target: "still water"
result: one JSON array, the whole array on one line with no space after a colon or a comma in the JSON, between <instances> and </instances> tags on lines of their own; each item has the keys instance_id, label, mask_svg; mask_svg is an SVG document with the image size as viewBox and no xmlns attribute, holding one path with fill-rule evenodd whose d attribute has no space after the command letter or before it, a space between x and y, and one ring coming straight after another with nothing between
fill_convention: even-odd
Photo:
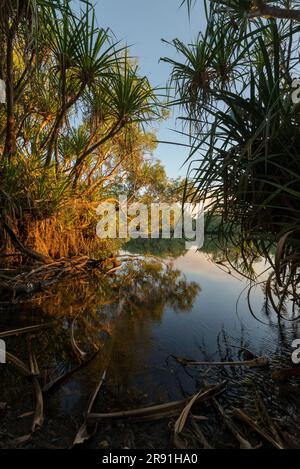
<instances>
[{"instance_id":1,"label":"still water","mask_svg":"<svg viewBox=\"0 0 300 469\"><path fill-rule=\"evenodd\" d=\"M293 398L282 396L282 389L272 382L271 374L274 370L291 365L292 341L299 336L299 321L279 323L276 313L267 305L262 284L253 287L248 298L249 280L221 264L216 264L208 253L189 251L174 258L165 258L162 263L153 258L135 257L124 252L127 261L115 276L77 279L24 302L2 306L0 318L0 331L53 321L53 325L33 335L32 342L44 385L78 365L78 349L89 357L97 347L102 349L89 364L73 374L45 399L47 433L56 418L61 428L72 420L72 430L68 427L61 431L67 434L78 426L88 398L104 369L108 369L104 397L100 395L95 405L98 411L118 410L183 398L196 392L205 383L215 383L225 379L229 382L226 396L227 402L242 405L250 399L257 386L264 392L281 395L273 412L293 416L300 402L293 402ZM25 433L27 423L23 419L16 430L16 416L32 409L32 389L10 364L1 366L0 401L9 402L12 421L10 431ZM237 367L186 367L175 361L178 357L206 361L243 360L245 349L256 356L265 356L271 360L268 370ZM7 349L28 363L28 343L24 335L7 338ZM263 273L267 266L262 259L255 264L255 271ZM72 440L65 435L68 446ZM262 274L261 281L267 276Z\"/></svg>"},{"instance_id":2,"label":"still water","mask_svg":"<svg viewBox=\"0 0 300 469\"><path fill-rule=\"evenodd\" d=\"M123 386L149 390L152 399L159 393L167 398L177 398L195 391L195 373L187 374L185 369L177 364L172 357L182 357L195 360L219 361L240 359L239 353L244 347L256 355L270 357L276 364L276 360L289 361L292 350L292 341L299 336L297 323L286 323L279 328L277 314L265 307L265 297L262 284L252 288L250 298L251 312L248 303L248 293L249 281L235 272L227 273L211 260L208 255L201 252L189 251L172 262L172 265L181 272L188 284L195 283L199 288L189 308L184 309L177 305L165 303L161 314L157 318L155 303L155 290L153 293L153 307L147 303L146 314L139 316L138 323L135 315L125 314L118 323L116 333L122 348L116 344L112 357L113 364L118 368L115 379ZM267 267L263 260L256 264L256 272L263 272ZM122 372L116 364L122 362ZM215 375L212 368L207 375ZM152 296L151 288L148 295Z\"/></svg>"}]
</instances>

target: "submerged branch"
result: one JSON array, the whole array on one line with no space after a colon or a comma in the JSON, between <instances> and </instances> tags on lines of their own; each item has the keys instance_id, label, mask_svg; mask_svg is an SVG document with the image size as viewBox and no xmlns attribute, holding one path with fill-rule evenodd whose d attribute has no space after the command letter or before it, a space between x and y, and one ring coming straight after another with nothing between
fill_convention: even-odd
<instances>
[{"instance_id":1,"label":"submerged branch","mask_svg":"<svg viewBox=\"0 0 300 469\"><path fill-rule=\"evenodd\" d=\"M268 358L264 357L259 357L252 360L236 361L213 362L205 361L196 361L190 360L183 358L178 357L174 357L178 363L182 364L184 366L237 366L260 367L264 367L269 365L269 361Z\"/></svg>"}]
</instances>

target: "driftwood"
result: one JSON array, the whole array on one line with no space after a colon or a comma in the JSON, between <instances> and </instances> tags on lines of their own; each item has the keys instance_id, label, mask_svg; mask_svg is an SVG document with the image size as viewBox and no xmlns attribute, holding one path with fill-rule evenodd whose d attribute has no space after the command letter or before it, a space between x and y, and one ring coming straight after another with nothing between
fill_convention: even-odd
<instances>
[{"instance_id":1,"label":"driftwood","mask_svg":"<svg viewBox=\"0 0 300 469\"><path fill-rule=\"evenodd\" d=\"M264 423L270 430L272 434L275 441L277 441L280 446L284 446L281 438L273 421L272 420L266 407L262 396L258 391L257 393L256 404L257 410L258 412L261 417L261 419Z\"/></svg>"},{"instance_id":2,"label":"driftwood","mask_svg":"<svg viewBox=\"0 0 300 469\"><path fill-rule=\"evenodd\" d=\"M149 421L157 420L162 419L168 417L172 417L178 414L187 403L187 400L180 401L175 401L175 402L152 406L138 409L134 409L125 411L119 411L107 413L92 413L88 414L87 418L89 423L93 423L103 419L124 419Z\"/></svg>"},{"instance_id":3,"label":"driftwood","mask_svg":"<svg viewBox=\"0 0 300 469\"><path fill-rule=\"evenodd\" d=\"M83 424L82 424L77 433L73 442L72 447L83 443L92 437L95 433L97 428L97 423L94 427L93 431L88 431L88 418L87 418L91 411L94 403L101 387L105 379L107 370L105 370L90 397L88 402L84 420Z\"/></svg>"},{"instance_id":4,"label":"driftwood","mask_svg":"<svg viewBox=\"0 0 300 469\"><path fill-rule=\"evenodd\" d=\"M31 416L34 415L34 411L29 411L24 413L23 413L18 416L17 418L20 419L26 418Z\"/></svg>"},{"instance_id":5,"label":"driftwood","mask_svg":"<svg viewBox=\"0 0 300 469\"><path fill-rule=\"evenodd\" d=\"M77 315L73 320L72 322L70 334L71 345L74 352L80 363L86 356L86 352L82 351L76 342L74 332L74 325L77 318ZM70 316L72 313L72 305L71 307Z\"/></svg>"},{"instance_id":6,"label":"driftwood","mask_svg":"<svg viewBox=\"0 0 300 469\"><path fill-rule=\"evenodd\" d=\"M176 415L184 409L188 405L191 400L190 396L189 398L182 400L142 408L106 413L88 413L87 418L88 422L92 423L104 419L115 419L148 420L155 420ZM214 395L223 391L226 385L226 380L221 383L212 386L208 389L198 396L197 400L202 402L208 400Z\"/></svg>"},{"instance_id":7,"label":"driftwood","mask_svg":"<svg viewBox=\"0 0 300 469\"><path fill-rule=\"evenodd\" d=\"M35 375L32 372L24 362L19 359L19 358L7 351L6 352L6 358L7 362L12 363L24 376L28 377L32 377Z\"/></svg>"},{"instance_id":8,"label":"driftwood","mask_svg":"<svg viewBox=\"0 0 300 469\"><path fill-rule=\"evenodd\" d=\"M33 434L36 430L40 429L43 424L44 420L44 412L43 395L39 381L38 377L39 373L39 370L35 354L31 346L31 340L29 337L28 342L30 368L33 375L32 381L33 379L33 385L35 393L36 401L36 406L33 419L32 428L31 430Z\"/></svg>"},{"instance_id":9,"label":"driftwood","mask_svg":"<svg viewBox=\"0 0 300 469\"><path fill-rule=\"evenodd\" d=\"M7 408L7 403L5 402L0 402L0 416L4 414L6 412Z\"/></svg>"},{"instance_id":10,"label":"driftwood","mask_svg":"<svg viewBox=\"0 0 300 469\"><path fill-rule=\"evenodd\" d=\"M246 424L262 437L277 449L284 449L282 445L275 441L273 437L272 437L257 425L257 423L253 420L246 414L240 409L234 409L233 412L233 416L237 418Z\"/></svg>"},{"instance_id":11,"label":"driftwood","mask_svg":"<svg viewBox=\"0 0 300 469\"><path fill-rule=\"evenodd\" d=\"M239 432L236 427L224 410L220 404L217 400L217 399L213 398L212 400L215 407L222 419L224 423L235 438L236 438L240 445L240 449L254 449L251 445L249 441L244 438Z\"/></svg>"},{"instance_id":12,"label":"driftwood","mask_svg":"<svg viewBox=\"0 0 300 469\"><path fill-rule=\"evenodd\" d=\"M52 380L48 383L44 385L43 389L43 393L47 393L54 390L61 385L66 381L75 373L89 364L96 356L99 352L101 350L96 350L96 351L92 353L90 357L83 361L75 367L71 369L71 370L56 378Z\"/></svg>"},{"instance_id":13,"label":"driftwood","mask_svg":"<svg viewBox=\"0 0 300 469\"><path fill-rule=\"evenodd\" d=\"M202 361L196 361L183 358L179 357L174 357L178 363L182 364L184 366L237 366L260 367L264 367L269 365L269 361L268 358L264 357L258 357L254 359L250 360L238 361L223 361L218 362Z\"/></svg>"},{"instance_id":14,"label":"driftwood","mask_svg":"<svg viewBox=\"0 0 300 469\"><path fill-rule=\"evenodd\" d=\"M1 338L18 335L39 331L39 330L51 327L57 322L53 321L48 323L30 326L25 327L2 332L0 332L0 338Z\"/></svg>"},{"instance_id":15,"label":"driftwood","mask_svg":"<svg viewBox=\"0 0 300 469\"><path fill-rule=\"evenodd\" d=\"M271 378L276 381L280 381L284 382L293 377L300 377L300 366L296 367L295 365L295 367L285 368L277 370L276 370L272 373Z\"/></svg>"},{"instance_id":16,"label":"driftwood","mask_svg":"<svg viewBox=\"0 0 300 469\"><path fill-rule=\"evenodd\" d=\"M185 425L187 419L190 413L192 407L195 402L205 400L223 392L226 386L226 382L222 382L222 383L217 385L211 386L204 390L201 390L191 398L188 401L188 402L182 411L180 415L175 423L174 430L175 433L181 433Z\"/></svg>"},{"instance_id":17,"label":"driftwood","mask_svg":"<svg viewBox=\"0 0 300 469\"><path fill-rule=\"evenodd\" d=\"M20 274L18 273L14 275L1 275L0 288L4 291L13 294L30 294L48 287L57 283L63 278L72 278L79 275L87 274L88 270L97 269L104 273L108 272L112 275L111 265L114 265L114 258L94 260L86 256L75 256L68 258L63 258L56 261L52 261L47 263L39 264L30 271L27 271Z\"/></svg>"},{"instance_id":18,"label":"driftwood","mask_svg":"<svg viewBox=\"0 0 300 469\"><path fill-rule=\"evenodd\" d=\"M9 441L9 445L13 448L14 448L17 446L27 443L32 438L32 434L30 432L29 434L23 435L14 439Z\"/></svg>"},{"instance_id":19,"label":"driftwood","mask_svg":"<svg viewBox=\"0 0 300 469\"><path fill-rule=\"evenodd\" d=\"M203 447L205 449L213 449L213 448L208 441L202 431L197 424L194 418L192 416L191 420L192 432Z\"/></svg>"},{"instance_id":20,"label":"driftwood","mask_svg":"<svg viewBox=\"0 0 300 469\"><path fill-rule=\"evenodd\" d=\"M174 427L174 445L179 449L184 449L188 447L182 433L186 424L188 417L192 428L188 432L192 437L197 439L203 447L205 449L212 449L212 446L208 442L206 438L197 424L195 420L191 414L191 409L194 404L199 400L206 400L208 397L211 398L215 395L220 393L225 389L226 383L221 383L221 385L209 386L206 390L201 390L191 398L183 409L180 415L176 421ZM196 419L199 420L199 415Z\"/></svg>"}]
</instances>

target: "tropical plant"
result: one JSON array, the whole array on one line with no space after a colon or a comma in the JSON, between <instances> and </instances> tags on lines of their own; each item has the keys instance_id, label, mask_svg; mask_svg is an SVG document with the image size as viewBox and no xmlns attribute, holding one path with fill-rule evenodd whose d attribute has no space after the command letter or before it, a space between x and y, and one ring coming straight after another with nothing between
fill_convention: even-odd
<instances>
[{"instance_id":1,"label":"tropical plant","mask_svg":"<svg viewBox=\"0 0 300 469\"><path fill-rule=\"evenodd\" d=\"M0 38L2 45L0 55L0 79L6 82L6 105L0 104L0 193L2 236L3 249L19 249L28 241L34 248L40 247L44 254L59 256L59 238L62 232L68 232L73 239L70 243L65 240L64 245L72 245L71 252L76 254L76 241L78 245L78 252L85 252L91 247L87 240L93 231L96 204L111 192L110 185L119 174L132 173L133 168L143 164L143 150L149 146L149 140L156 140L151 131L147 136L146 125L162 117L157 94L146 77L140 76L138 64L129 56L129 50L115 41L111 32L98 26L92 2L81 1L75 11L70 0L57 1L29 0L22 2L15 0L2 0L0 4ZM76 237L70 228L70 218L75 223L77 233L81 226L85 234L81 233ZM42 232L48 238L41 241ZM73 210L71 205L76 206L76 216ZM31 233L38 233L36 240ZM62 247L65 256L69 252ZM30 251L21 249L24 255Z\"/></svg>"},{"instance_id":2,"label":"tropical plant","mask_svg":"<svg viewBox=\"0 0 300 469\"><path fill-rule=\"evenodd\" d=\"M185 111L181 118L191 139L188 172L184 197L195 201L206 200L208 207L207 224L217 215L220 217L219 234L224 246L229 242L242 248L246 260L252 251L265 254L276 269L278 285L293 277L295 289L298 282L300 217L300 137L300 106L292 100L292 81L298 65L299 25L291 20L263 18L259 15L243 14L255 9L257 2L215 1L206 6L207 27L204 33L200 33L194 44L185 45L177 39L172 42L182 60L162 59L172 65L171 84L176 95L171 104L179 106ZM270 247L277 242L279 249L275 264L270 254ZM286 5L295 6L297 2L280 2Z\"/></svg>"}]
</instances>

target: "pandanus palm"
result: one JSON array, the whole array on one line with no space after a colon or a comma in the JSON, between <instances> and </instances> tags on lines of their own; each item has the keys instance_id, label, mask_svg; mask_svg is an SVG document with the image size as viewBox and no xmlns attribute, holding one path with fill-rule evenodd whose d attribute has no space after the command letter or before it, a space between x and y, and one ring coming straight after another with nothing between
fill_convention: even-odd
<instances>
[{"instance_id":1,"label":"pandanus palm","mask_svg":"<svg viewBox=\"0 0 300 469\"><path fill-rule=\"evenodd\" d=\"M38 44L38 36L40 12L51 5L52 8L59 8L60 2L57 0L0 0L0 40L2 44L0 55L0 78L6 82L6 124L1 126L0 135L1 140L5 135L5 143L3 154L9 161L15 153L16 149L16 134L15 107L22 95L32 73L34 68L37 54ZM25 66L23 72L17 81L15 74L14 60L15 44L17 40L23 43L24 59Z\"/></svg>"},{"instance_id":2,"label":"pandanus palm","mask_svg":"<svg viewBox=\"0 0 300 469\"><path fill-rule=\"evenodd\" d=\"M111 42L107 31L98 28L95 23L95 10L87 5L85 10L77 18L66 4L62 12L58 12L54 7L46 10L43 21L46 32L46 40L53 55L53 65L59 78L60 88L60 108L50 133L43 144L48 146L45 166L49 167L52 157L53 149L58 138L59 132L69 111L82 97L86 89L93 87L100 80L106 79L112 72L113 65L119 60L115 45Z\"/></svg>"},{"instance_id":3,"label":"pandanus palm","mask_svg":"<svg viewBox=\"0 0 300 469\"><path fill-rule=\"evenodd\" d=\"M86 103L88 107L87 114L92 118L91 127L96 122L96 128L92 135L92 138L89 144L78 158L72 170L76 181L80 176L83 164L86 159L108 141L112 139L122 131L129 130L132 125L144 126L147 122L161 118L158 101L154 91L146 77L140 77L138 74L138 68L132 65L126 53L121 60L115 63L111 74L103 79L99 80L86 97Z\"/></svg>"},{"instance_id":4,"label":"pandanus palm","mask_svg":"<svg viewBox=\"0 0 300 469\"><path fill-rule=\"evenodd\" d=\"M228 239L246 256L250 254L248 248L254 241L257 252L269 256L271 243L279 241L275 264L278 284L282 286L286 280L285 295L291 284L297 299L295 287L299 279L296 274L299 265L300 199L300 141L299 137L300 107L292 101L292 77L297 68L300 25L290 21L258 18L258 14L239 17L241 11L237 8L249 9L247 2L223 1L212 1L206 32L199 40L209 42L211 47L202 48L205 52L201 62L212 79L203 93L203 82L199 81L197 86L192 86L196 81L199 71L194 57L198 44L185 46L177 41L172 42L183 59L175 62L169 59L173 67L171 80L175 85L176 99L172 102L181 106L185 113L182 119L190 127L187 132L192 140L184 198L195 201L206 199L209 204L207 222L213 221L218 215L220 240L228 247Z\"/></svg>"}]
</instances>

